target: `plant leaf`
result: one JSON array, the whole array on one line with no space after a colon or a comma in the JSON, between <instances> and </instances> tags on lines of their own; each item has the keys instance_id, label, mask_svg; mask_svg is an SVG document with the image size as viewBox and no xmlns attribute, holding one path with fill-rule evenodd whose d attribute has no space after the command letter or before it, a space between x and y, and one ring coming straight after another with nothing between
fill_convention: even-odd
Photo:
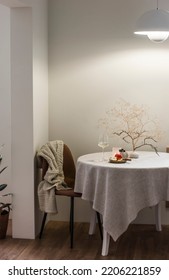
<instances>
[{"instance_id":1,"label":"plant leaf","mask_svg":"<svg viewBox=\"0 0 169 280\"><path fill-rule=\"evenodd\" d=\"M7 187L7 184L1 184L0 187L0 191L1 191Z\"/></svg>"},{"instance_id":2,"label":"plant leaf","mask_svg":"<svg viewBox=\"0 0 169 280\"><path fill-rule=\"evenodd\" d=\"M8 166L4 167L1 171L0 169L0 175L7 167Z\"/></svg>"}]
</instances>

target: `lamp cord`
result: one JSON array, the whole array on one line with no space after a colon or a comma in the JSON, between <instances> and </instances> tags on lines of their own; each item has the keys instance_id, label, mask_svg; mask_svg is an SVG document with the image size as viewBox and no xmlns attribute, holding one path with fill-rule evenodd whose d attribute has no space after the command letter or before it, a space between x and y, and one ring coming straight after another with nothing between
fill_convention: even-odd
<instances>
[{"instance_id":1,"label":"lamp cord","mask_svg":"<svg viewBox=\"0 0 169 280\"><path fill-rule=\"evenodd\" d=\"M157 1L157 11L158 9L158 0Z\"/></svg>"}]
</instances>

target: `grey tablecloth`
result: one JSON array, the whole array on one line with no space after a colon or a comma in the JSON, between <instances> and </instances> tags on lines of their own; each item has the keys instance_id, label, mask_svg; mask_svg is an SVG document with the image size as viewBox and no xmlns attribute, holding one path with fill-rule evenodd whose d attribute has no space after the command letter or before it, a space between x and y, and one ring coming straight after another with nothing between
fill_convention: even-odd
<instances>
[{"instance_id":1,"label":"grey tablecloth","mask_svg":"<svg viewBox=\"0 0 169 280\"><path fill-rule=\"evenodd\" d=\"M152 152L139 152L139 159L134 159L130 162L123 164L102 163L98 161L100 154L91 154L80 157L77 162L75 189L76 192L81 192L83 200L91 201L94 209L103 215L103 224L104 228L112 237L116 241L121 234L125 231L130 223L134 220L141 209L158 204L161 200L169 200L169 154L165 153L160 153L159 156ZM107 157L111 156L107 153Z\"/></svg>"}]
</instances>

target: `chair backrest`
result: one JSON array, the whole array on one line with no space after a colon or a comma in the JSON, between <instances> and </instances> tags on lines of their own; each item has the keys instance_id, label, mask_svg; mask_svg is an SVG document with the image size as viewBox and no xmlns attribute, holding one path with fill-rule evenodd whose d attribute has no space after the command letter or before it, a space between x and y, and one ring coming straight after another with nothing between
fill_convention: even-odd
<instances>
[{"instance_id":1,"label":"chair backrest","mask_svg":"<svg viewBox=\"0 0 169 280\"><path fill-rule=\"evenodd\" d=\"M64 144L63 155L63 169L65 180L65 181L70 187L74 188L75 174L76 170L75 169L75 165L72 154L69 148L66 144ZM48 164L46 160L43 157L42 159L42 180L43 180L45 175L48 168Z\"/></svg>"}]
</instances>

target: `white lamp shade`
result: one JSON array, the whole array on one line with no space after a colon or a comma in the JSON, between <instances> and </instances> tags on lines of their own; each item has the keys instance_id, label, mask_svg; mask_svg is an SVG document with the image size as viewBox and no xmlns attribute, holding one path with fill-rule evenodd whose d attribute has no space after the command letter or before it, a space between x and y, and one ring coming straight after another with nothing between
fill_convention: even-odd
<instances>
[{"instance_id":1,"label":"white lamp shade","mask_svg":"<svg viewBox=\"0 0 169 280\"><path fill-rule=\"evenodd\" d=\"M157 42L162 42L166 40L168 38L169 34L169 14L167 11L156 9L157 10L152 10L148 11L141 16L138 20L136 25L136 29L134 33L140 35L146 35L148 36L150 40Z\"/></svg>"}]
</instances>

